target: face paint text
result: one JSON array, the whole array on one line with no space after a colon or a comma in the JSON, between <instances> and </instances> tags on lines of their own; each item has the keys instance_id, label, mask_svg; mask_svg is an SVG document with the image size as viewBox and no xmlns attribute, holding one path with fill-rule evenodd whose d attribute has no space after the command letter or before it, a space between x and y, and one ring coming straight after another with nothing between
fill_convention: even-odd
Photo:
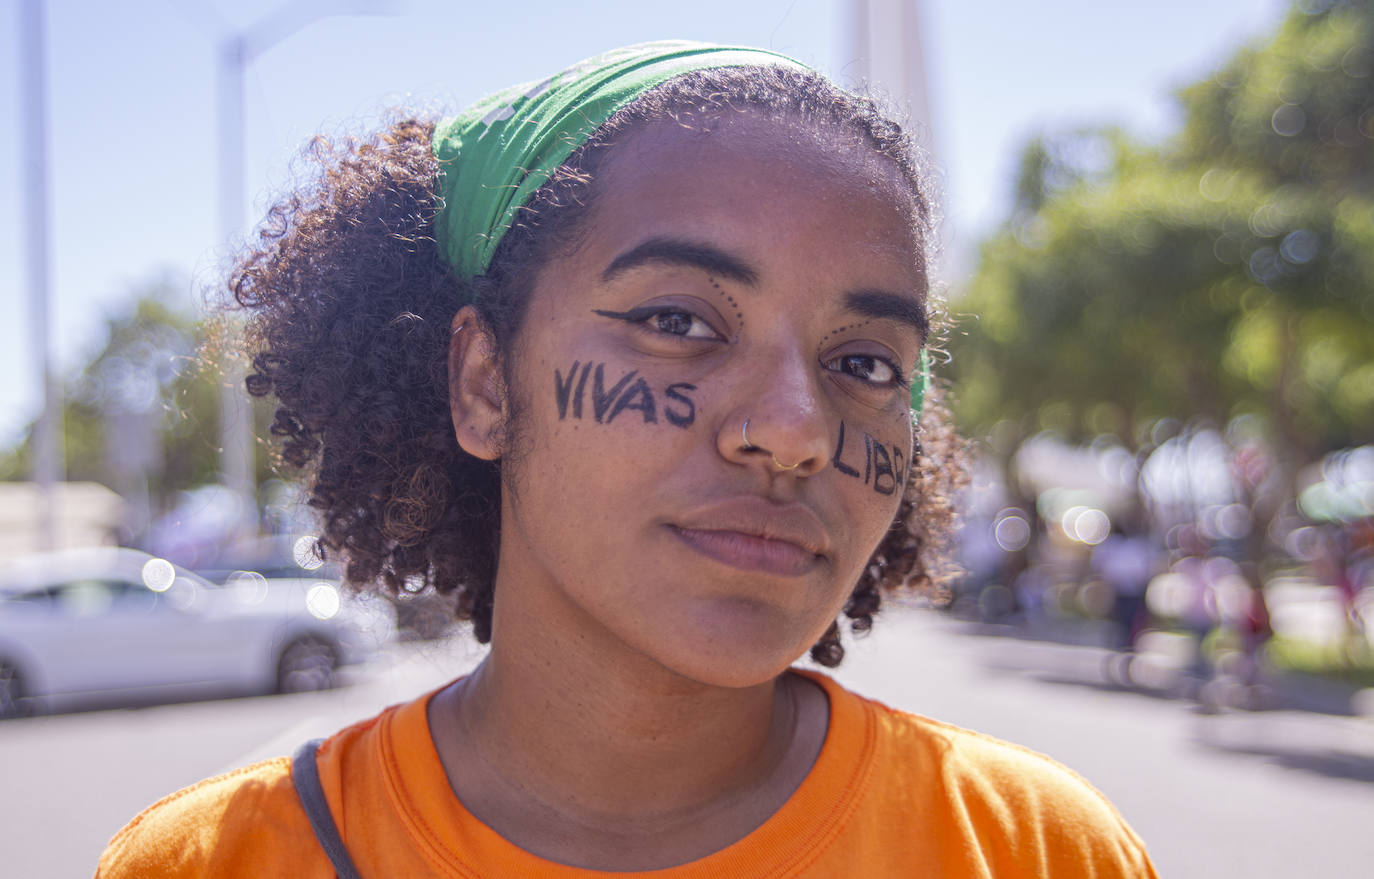
<instances>
[{"instance_id":1,"label":"face paint text","mask_svg":"<svg viewBox=\"0 0 1374 879\"><path fill-rule=\"evenodd\" d=\"M586 411L597 423L609 424L618 416L627 411L638 411L646 424L658 423L659 413L669 424L686 429L695 420L695 405L688 393L697 389L695 385L682 382L670 384L661 392L663 398L661 409L658 397L645 379L634 369L622 375L608 386L604 363L575 361L565 376L562 370L555 369L555 395L560 421L570 416L581 421Z\"/></svg>"}]
</instances>

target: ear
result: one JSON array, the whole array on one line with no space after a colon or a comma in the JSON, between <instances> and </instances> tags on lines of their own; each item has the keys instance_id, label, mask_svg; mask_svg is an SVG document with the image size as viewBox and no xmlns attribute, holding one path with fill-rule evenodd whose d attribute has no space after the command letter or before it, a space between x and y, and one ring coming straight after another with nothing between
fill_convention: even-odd
<instances>
[{"instance_id":1,"label":"ear","mask_svg":"<svg viewBox=\"0 0 1374 879\"><path fill-rule=\"evenodd\" d=\"M499 460L504 442L505 418L505 391L503 375L494 339L481 322L475 309L469 305L459 310L452 320L448 362L448 382L450 411L456 439L461 448L473 456L486 460Z\"/></svg>"}]
</instances>

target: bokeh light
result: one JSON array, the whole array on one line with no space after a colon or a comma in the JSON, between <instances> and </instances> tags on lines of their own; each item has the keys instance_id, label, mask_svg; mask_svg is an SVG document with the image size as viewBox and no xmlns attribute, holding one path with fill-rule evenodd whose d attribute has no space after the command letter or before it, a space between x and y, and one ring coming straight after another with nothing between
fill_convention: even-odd
<instances>
[{"instance_id":1,"label":"bokeh light","mask_svg":"<svg viewBox=\"0 0 1374 879\"><path fill-rule=\"evenodd\" d=\"M155 592L162 593L169 591L176 577L176 572L174 567L169 561L159 558L154 558L145 563L142 569L142 580L146 587Z\"/></svg>"},{"instance_id":2,"label":"bokeh light","mask_svg":"<svg viewBox=\"0 0 1374 879\"><path fill-rule=\"evenodd\" d=\"M311 615L322 620L326 620L335 616L340 608L340 596L338 591L332 584L321 581L311 586L306 595L306 606Z\"/></svg>"}]
</instances>

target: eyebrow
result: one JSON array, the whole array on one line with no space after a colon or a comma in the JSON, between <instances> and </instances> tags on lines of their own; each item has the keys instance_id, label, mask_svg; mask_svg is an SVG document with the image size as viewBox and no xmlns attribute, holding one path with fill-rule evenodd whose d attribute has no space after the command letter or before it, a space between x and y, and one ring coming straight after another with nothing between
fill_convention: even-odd
<instances>
[{"instance_id":1,"label":"eyebrow","mask_svg":"<svg viewBox=\"0 0 1374 879\"><path fill-rule=\"evenodd\" d=\"M924 303L909 296L878 290L862 290L845 294L844 301L847 309L863 316L875 319L890 319L909 326L916 330L922 343L926 341L929 331L929 321Z\"/></svg>"},{"instance_id":2,"label":"eyebrow","mask_svg":"<svg viewBox=\"0 0 1374 879\"><path fill-rule=\"evenodd\" d=\"M641 243L614 258L602 274L602 281L609 281L629 270L648 264L663 264L695 268L751 286L757 285L758 272L741 258L709 244L656 236Z\"/></svg>"}]
</instances>

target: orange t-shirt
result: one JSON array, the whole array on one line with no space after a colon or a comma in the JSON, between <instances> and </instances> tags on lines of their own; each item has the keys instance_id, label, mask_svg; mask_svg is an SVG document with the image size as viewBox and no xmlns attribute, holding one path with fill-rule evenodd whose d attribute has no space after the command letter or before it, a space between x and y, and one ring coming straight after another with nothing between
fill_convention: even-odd
<instances>
[{"instance_id":1,"label":"orange t-shirt","mask_svg":"<svg viewBox=\"0 0 1374 879\"><path fill-rule=\"evenodd\" d=\"M805 672L822 686L830 701L830 723L821 753L804 782L780 810L747 837L705 858L667 870L614 875L680 879L732 877L1033 877L1156 877L1141 841L1104 797L1076 775L1043 755L983 735L899 711L848 692L826 676ZM424 696L334 734L317 752L322 787L350 855L363 877L530 877L572 879L603 874L546 861L512 845L472 816L453 794L429 734ZM148 808L115 836L99 862L97 877L248 877L289 874L295 879L325 879L334 875L292 788L289 758L277 758L221 775L177 792Z\"/></svg>"}]
</instances>

